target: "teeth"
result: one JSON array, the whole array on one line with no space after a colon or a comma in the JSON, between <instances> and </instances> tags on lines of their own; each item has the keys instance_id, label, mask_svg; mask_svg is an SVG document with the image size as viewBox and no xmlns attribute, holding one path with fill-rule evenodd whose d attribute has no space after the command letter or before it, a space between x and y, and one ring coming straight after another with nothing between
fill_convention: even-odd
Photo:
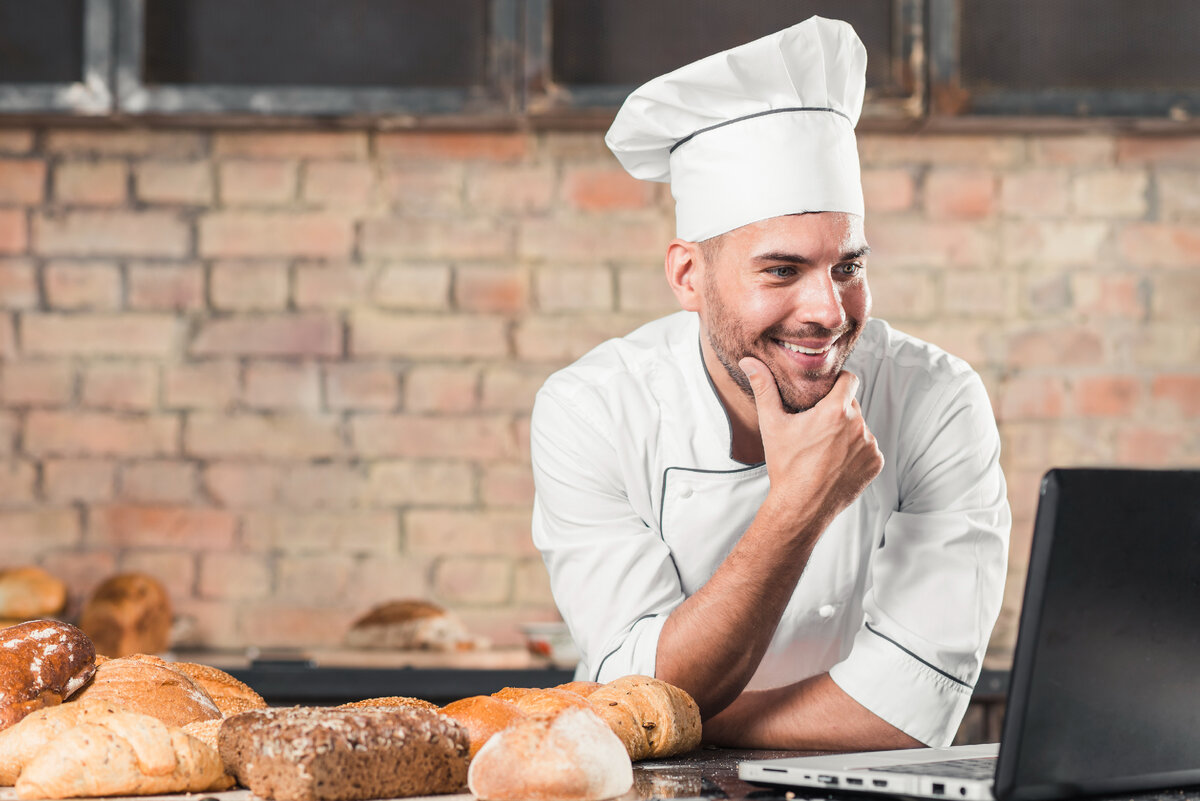
<instances>
[{"instance_id":1,"label":"teeth","mask_svg":"<svg viewBox=\"0 0 1200 801\"><path fill-rule=\"evenodd\" d=\"M819 355L828 351L829 345L821 349L815 349L807 348L786 342L781 342L786 348L795 352L811 355Z\"/></svg>"}]
</instances>

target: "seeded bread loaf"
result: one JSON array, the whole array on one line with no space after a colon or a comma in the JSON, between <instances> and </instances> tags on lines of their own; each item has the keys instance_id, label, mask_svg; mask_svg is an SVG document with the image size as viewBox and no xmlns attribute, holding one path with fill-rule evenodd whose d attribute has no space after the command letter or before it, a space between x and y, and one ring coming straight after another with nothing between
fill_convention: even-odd
<instances>
[{"instance_id":1,"label":"seeded bread loaf","mask_svg":"<svg viewBox=\"0 0 1200 801\"><path fill-rule=\"evenodd\" d=\"M228 716L249 710L266 708L268 704L255 690L226 672L212 666L186 662L170 662L165 665L185 675L209 695L223 716Z\"/></svg>"},{"instance_id":2,"label":"seeded bread loaf","mask_svg":"<svg viewBox=\"0 0 1200 801\"><path fill-rule=\"evenodd\" d=\"M468 745L466 730L456 722L432 710L416 707L337 708L293 707L250 711L226 719L218 732L219 750L227 771L259 797L279 801L343 801L449 793L460 789L466 781Z\"/></svg>"},{"instance_id":3,"label":"seeded bread loaf","mask_svg":"<svg viewBox=\"0 0 1200 801\"><path fill-rule=\"evenodd\" d=\"M699 745L701 737L701 720L698 706L687 692L662 680L640 675L628 675L609 682L592 693L586 699L594 710L611 728L625 745L631 760L666 757L690 751Z\"/></svg>"},{"instance_id":4,"label":"seeded bread loaf","mask_svg":"<svg viewBox=\"0 0 1200 801\"><path fill-rule=\"evenodd\" d=\"M95 670L95 651L91 642L81 630L68 624L49 620L38 620L23 623L0 630L0 730L9 727L33 711L57 704L79 690L91 677Z\"/></svg>"}]
</instances>

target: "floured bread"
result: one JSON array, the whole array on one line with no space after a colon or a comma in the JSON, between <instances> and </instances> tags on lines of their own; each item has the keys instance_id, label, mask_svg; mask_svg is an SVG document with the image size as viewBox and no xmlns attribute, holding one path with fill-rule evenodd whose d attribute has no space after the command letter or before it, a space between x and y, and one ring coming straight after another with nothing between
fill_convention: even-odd
<instances>
[{"instance_id":1,"label":"floured bread","mask_svg":"<svg viewBox=\"0 0 1200 801\"><path fill-rule=\"evenodd\" d=\"M95 653L92 643L81 630L68 624L50 620L38 620L23 623L0 630L0 730L5 729L36 710L56 705L78 691L92 676L95 670Z\"/></svg>"}]
</instances>

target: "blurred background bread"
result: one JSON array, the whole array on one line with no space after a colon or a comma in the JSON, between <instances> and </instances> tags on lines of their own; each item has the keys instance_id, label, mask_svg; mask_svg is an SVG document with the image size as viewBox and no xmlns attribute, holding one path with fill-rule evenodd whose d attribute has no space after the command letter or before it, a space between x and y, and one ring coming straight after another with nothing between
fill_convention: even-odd
<instances>
[{"instance_id":1,"label":"blurred background bread","mask_svg":"<svg viewBox=\"0 0 1200 801\"><path fill-rule=\"evenodd\" d=\"M51 617L61 612L66 603L67 591L65 583L41 568L34 566L20 566L0 569L0 621L12 623L44 617Z\"/></svg>"},{"instance_id":2,"label":"blurred background bread","mask_svg":"<svg viewBox=\"0 0 1200 801\"><path fill-rule=\"evenodd\" d=\"M169 646L172 612L170 598L164 586L154 577L141 573L130 572L112 576L100 585L84 605L78 625L92 640L98 653L113 658L127 656L138 653L153 654L165 652Z\"/></svg>"},{"instance_id":3,"label":"blurred background bread","mask_svg":"<svg viewBox=\"0 0 1200 801\"><path fill-rule=\"evenodd\" d=\"M481 639L472 636L458 616L431 602L415 599L403 599L386 602L373 608L353 622L344 640L347 646L359 648L373 648L431 650L470 650L487 645Z\"/></svg>"}]
</instances>

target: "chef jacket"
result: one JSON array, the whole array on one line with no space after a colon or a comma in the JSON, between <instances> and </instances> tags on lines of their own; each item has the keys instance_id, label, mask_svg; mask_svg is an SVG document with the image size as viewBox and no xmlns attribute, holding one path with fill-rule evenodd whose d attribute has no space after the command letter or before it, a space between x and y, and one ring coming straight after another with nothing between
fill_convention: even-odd
<instances>
[{"instance_id":1,"label":"chef jacket","mask_svg":"<svg viewBox=\"0 0 1200 801\"><path fill-rule=\"evenodd\" d=\"M857 400L885 458L883 471L821 534L748 689L776 688L827 671L838 686L866 708L925 744L949 744L966 709L1001 604L1011 518L999 458L999 436L982 381L965 362L872 318L844 367L860 379ZM698 315L681 311L602 345L548 379L536 398L531 429L531 451L536 490L532 534L548 568L553 596L582 654L576 677L604 681L626 674L654 675L658 638L668 614L709 580L754 518L770 487L765 463L746 465L731 458L731 425L702 360Z\"/></svg>"}]
</instances>

